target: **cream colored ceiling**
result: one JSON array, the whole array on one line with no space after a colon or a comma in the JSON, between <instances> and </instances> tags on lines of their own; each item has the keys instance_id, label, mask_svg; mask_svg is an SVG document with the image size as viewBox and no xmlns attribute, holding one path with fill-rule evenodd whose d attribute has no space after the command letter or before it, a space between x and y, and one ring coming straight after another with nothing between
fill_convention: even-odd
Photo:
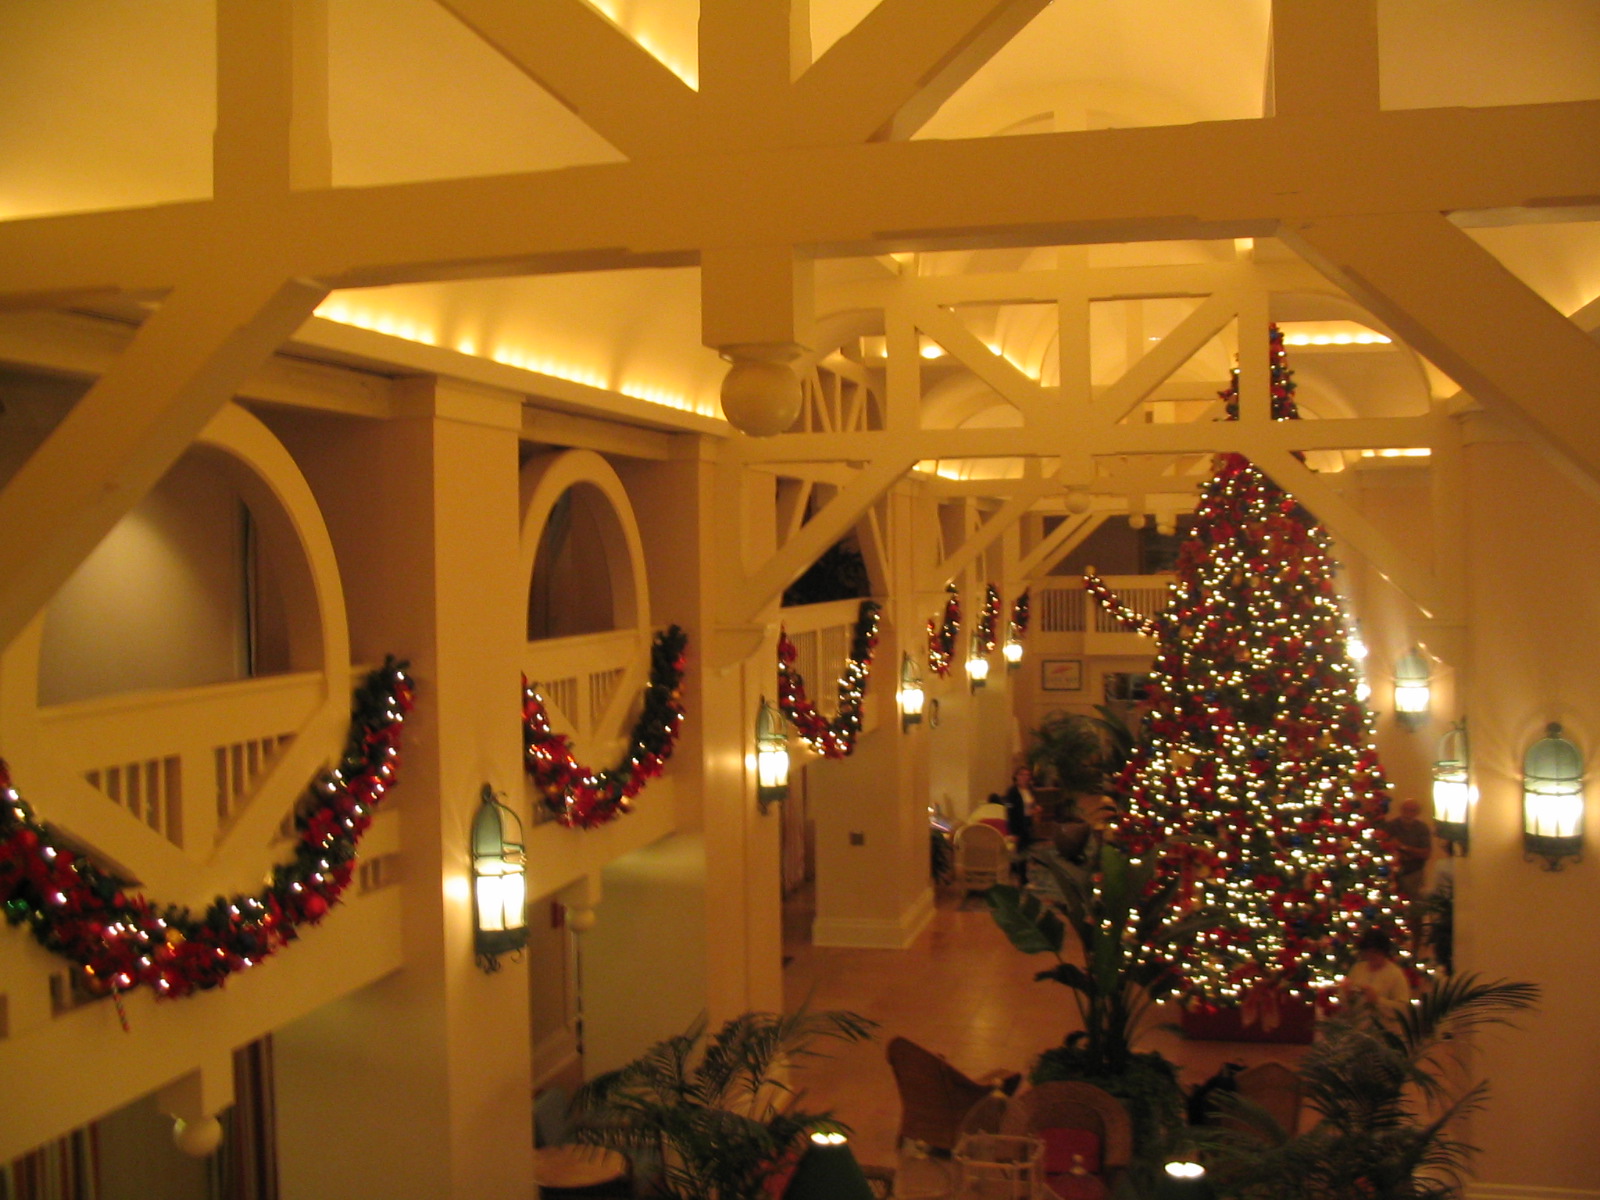
<instances>
[{"instance_id":1,"label":"cream colored ceiling","mask_svg":"<svg viewBox=\"0 0 1600 1200\"><path fill-rule=\"evenodd\" d=\"M0 218L171 201L209 195L216 32L210 0L5 0L0 12ZM544 169L617 160L621 155L431 0L329 0L329 107L335 184L347 186ZM1261 115L1266 90L1269 0L1056 0L949 100L917 136L956 137L1249 118ZM323 313L417 340L683 406L712 409L723 366L699 341L699 272L686 268L417 285L335 294ZM1388 108L1600 98L1600 3L1595 0L1381 0L1382 97ZM1600 225L1578 224L1476 229L1472 235L1562 311L1572 312L1600 296ZM1332 411L1393 411L1427 398L1416 371L1373 365L1402 355L1331 349L1301 356L1308 391ZM612 19L686 79L695 77L697 5L691 0L594 0ZM1050 314L1040 305L1033 312L993 313L986 333L1035 376L1052 383ZM1104 370L1177 318L1146 301L1138 310L1107 316L1095 342ZM921 274L1054 265L1053 250L928 255L903 267ZM870 9L872 0L814 0L810 8L813 54L819 54ZM1099 248L1099 258L1143 261L1227 253L1226 246ZM1350 318L1317 302L1283 299L1275 316L1288 321ZM1223 338L1187 372L1201 380L1225 374L1230 347ZM946 381L942 395L991 423L969 387ZM860 261L822 265L821 283L880 269Z\"/></svg>"}]
</instances>

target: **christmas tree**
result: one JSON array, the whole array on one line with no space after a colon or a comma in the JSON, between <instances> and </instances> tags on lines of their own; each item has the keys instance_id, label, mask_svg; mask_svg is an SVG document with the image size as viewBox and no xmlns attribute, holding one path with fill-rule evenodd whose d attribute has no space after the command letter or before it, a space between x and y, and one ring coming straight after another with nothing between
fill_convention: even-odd
<instances>
[{"instance_id":1,"label":"christmas tree","mask_svg":"<svg viewBox=\"0 0 1600 1200\"><path fill-rule=\"evenodd\" d=\"M1159 640L1140 738L1118 785L1126 810L1117 838L1134 857L1158 857L1185 880L1183 904L1220 907L1230 917L1201 937L1182 968L1194 993L1213 1002L1235 1003L1275 988L1306 998L1333 987L1348 968L1358 934L1371 924L1393 925L1400 917L1390 881L1388 841L1377 827L1389 805L1387 784L1370 736L1370 718L1356 693L1359 674L1346 648L1347 622L1334 583L1328 536L1310 513L1238 453L1219 455L1178 560L1170 607L1153 619L1130 612L1091 574L1088 587L1105 608ZM1272 416L1279 421L1298 418L1280 331L1271 331ZM1226 393L1229 419L1237 419L1238 369Z\"/></svg>"}]
</instances>

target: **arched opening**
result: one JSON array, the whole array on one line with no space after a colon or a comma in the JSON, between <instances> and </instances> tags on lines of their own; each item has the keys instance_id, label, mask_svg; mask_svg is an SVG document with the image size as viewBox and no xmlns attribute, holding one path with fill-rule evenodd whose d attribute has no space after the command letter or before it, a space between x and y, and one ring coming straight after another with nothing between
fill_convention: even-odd
<instances>
[{"instance_id":1,"label":"arched opening","mask_svg":"<svg viewBox=\"0 0 1600 1200\"><path fill-rule=\"evenodd\" d=\"M620 544L622 533L609 498L591 484L578 483L564 490L551 507L536 550L529 592L526 637L530 641L609 631L619 628L616 589L613 584L610 548ZM622 619L631 625L631 612Z\"/></svg>"},{"instance_id":2,"label":"arched opening","mask_svg":"<svg viewBox=\"0 0 1600 1200\"><path fill-rule=\"evenodd\" d=\"M243 462L220 449L199 444L187 452L81 564L46 609L38 671L38 704L51 706L141 690L173 690L278 674L321 665L315 606L299 611L312 592L306 556L265 486Z\"/></svg>"}]
</instances>

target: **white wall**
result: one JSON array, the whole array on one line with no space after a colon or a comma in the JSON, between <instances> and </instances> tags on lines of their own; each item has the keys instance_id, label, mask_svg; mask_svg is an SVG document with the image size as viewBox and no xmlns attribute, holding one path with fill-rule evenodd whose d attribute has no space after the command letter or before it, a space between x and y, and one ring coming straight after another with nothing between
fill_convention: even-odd
<instances>
[{"instance_id":1,"label":"white wall","mask_svg":"<svg viewBox=\"0 0 1600 1200\"><path fill-rule=\"evenodd\" d=\"M58 593L47 612L40 667L39 703L49 705L139 689L171 689L239 679L246 674L245 574L242 541L243 508L237 492L203 453L190 453L107 536Z\"/></svg>"}]
</instances>

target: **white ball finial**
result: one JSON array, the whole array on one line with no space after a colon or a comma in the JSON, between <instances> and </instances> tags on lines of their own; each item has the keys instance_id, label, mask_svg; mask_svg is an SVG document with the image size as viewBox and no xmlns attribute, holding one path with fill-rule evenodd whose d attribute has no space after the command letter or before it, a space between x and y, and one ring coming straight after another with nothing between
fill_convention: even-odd
<instances>
[{"instance_id":1,"label":"white ball finial","mask_svg":"<svg viewBox=\"0 0 1600 1200\"><path fill-rule=\"evenodd\" d=\"M195 1120L175 1119L172 1136L174 1143L185 1155L196 1158L205 1158L215 1152L221 1143L223 1133L221 1124L215 1116L206 1116Z\"/></svg>"},{"instance_id":2,"label":"white ball finial","mask_svg":"<svg viewBox=\"0 0 1600 1200\"><path fill-rule=\"evenodd\" d=\"M743 433L760 437L773 436L788 430L801 412L802 394L799 377L788 363L771 358L748 357L735 353L721 387L722 411L727 420Z\"/></svg>"}]
</instances>

